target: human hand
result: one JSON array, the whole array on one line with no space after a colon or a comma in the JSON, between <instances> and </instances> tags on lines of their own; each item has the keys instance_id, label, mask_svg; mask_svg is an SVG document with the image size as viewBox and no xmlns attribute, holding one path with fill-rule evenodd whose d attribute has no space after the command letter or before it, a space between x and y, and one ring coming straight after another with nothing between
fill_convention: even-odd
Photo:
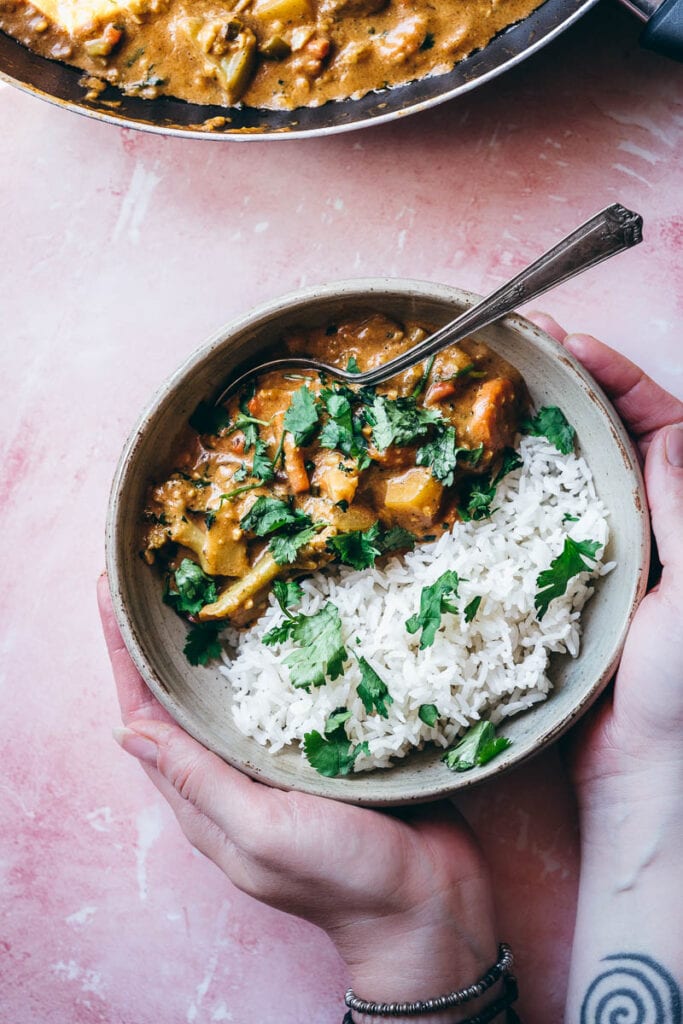
<instances>
[{"instance_id":1,"label":"human hand","mask_svg":"<svg viewBox=\"0 0 683 1024\"><path fill-rule=\"evenodd\" d=\"M611 399L643 457L647 494L662 572L661 576L641 603L631 624L613 689L573 734L572 767L579 802L587 811L592 804L598 812L623 800L628 804L639 798L653 800L665 779L679 778L683 760L683 748L679 739L683 725L683 427L683 403L657 385L632 362L588 335L568 335L553 320L540 313L532 319L557 339L588 369Z\"/></svg>"},{"instance_id":2,"label":"human hand","mask_svg":"<svg viewBox=\"0 0 683 1024\"><path fill-rule=\"evenodd\" d=\"M349 968L353 987L361 997L383 1002L428 998L477 980L497 958L497 940L488 871L471 831L449 805L433 805L396 816L294 792L280 792L252 780L213 755L175 724L148 691L127 653L114 618L105 576L97 586L100 610L125 726L116 736L124 749L139 759L149 777L169 803L189 841L219 867L237 887L273 907L307 919L327 931ZM439 1024L463 1019L457 1012L439 1015ZM479 1004L468 1003L468 1014Z\"/></svg>"}]
</instances>

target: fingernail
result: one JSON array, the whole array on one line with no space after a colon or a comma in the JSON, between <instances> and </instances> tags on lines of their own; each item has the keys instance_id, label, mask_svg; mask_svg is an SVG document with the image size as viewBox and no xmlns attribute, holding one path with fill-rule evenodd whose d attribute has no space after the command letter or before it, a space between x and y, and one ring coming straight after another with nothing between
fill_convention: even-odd
<instances>
[{"instance_id":1,"label":"fingernail","mask_svg":"<svg viewBox=\"0 0 683 1024\"><path fill-rule=\"evenodd\" d=\"M157 761L158 747L153 741L125 727L118 727L113 730L113 736L116 741L125 751L138 759L156 767Z\"/></svg>"},{"instance_id":2,"label":"fingernail","mask_svg":"<svg viewBox=\"0 0 683 1024\"><path fill-rule=\"evenodd\" d=\"M683 468L683 424L678 424L671 427L666 434L665 445L666 456L669 464L677 468Z\"/></svg>"}]
</instances>

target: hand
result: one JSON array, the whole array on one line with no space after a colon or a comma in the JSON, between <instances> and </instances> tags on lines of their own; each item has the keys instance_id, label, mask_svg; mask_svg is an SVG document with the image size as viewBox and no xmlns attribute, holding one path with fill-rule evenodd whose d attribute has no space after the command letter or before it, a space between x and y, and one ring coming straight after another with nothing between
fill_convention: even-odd
<instances>
[{"instance_id":1,"label":"hand","mask_svg":"<svg viewBox=\"0 0 683 1024\"><path fill-rule=\"evenodd\" d=\"M679 739L683 725L683 486L683 403L663 390L630 361L588 335L568 335L555 322L541 314L534 319L579 359L610 397L641 453L653 529L662 566L661 577L640 605L629 630L614 687L574 734L572 761L574 779L581 804L614 805L614 801L651 800L658 790L651 785L653 776L674 778L681 771L683 750Z\"/></svg>"},{"instance_id":2,"label":"hand","mask_svg":"<svg viewBox=\"0 0 683 1024\"><path fill-rule=\"evenodd\" d=\"M189 842L213 861L239 889L274 907L309 920L328 932L349 967L354 989L363 999L398 1001L431 997L476 980L497 958L497 940L487 868L472 833L449 805L434 805L395 816L294 792L281 792L249 779L201 746L174 723L148 691L128 655L115 622L105 577L98 586L100 610L125 726L116 736L123 748L139 759L148 775L171 806ZM462 1019L457 1013L439 1016L439 1024Z\"/></svg>"}]
</instances>

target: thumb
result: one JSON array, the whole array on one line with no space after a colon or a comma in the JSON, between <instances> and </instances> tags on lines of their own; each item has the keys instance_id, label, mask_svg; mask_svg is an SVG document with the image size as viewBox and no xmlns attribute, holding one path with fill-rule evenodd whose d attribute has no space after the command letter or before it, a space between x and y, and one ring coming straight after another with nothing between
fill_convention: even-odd
<instances>
[{"instance_id":1,"label":"thumb","mask_svg":"<svg viewBox=\"0 0 683 1024\"><path fill-rule=\"evenodd\" d=\"M683 423L678 423L657 432L648 450L645 467L645 480L652 519L652 525L663 570L663 582L668 588L674 580L677 586L681 586L681 575L683 571L683 532L680 527L683 520Z\"/></svg>"}]
</instances>

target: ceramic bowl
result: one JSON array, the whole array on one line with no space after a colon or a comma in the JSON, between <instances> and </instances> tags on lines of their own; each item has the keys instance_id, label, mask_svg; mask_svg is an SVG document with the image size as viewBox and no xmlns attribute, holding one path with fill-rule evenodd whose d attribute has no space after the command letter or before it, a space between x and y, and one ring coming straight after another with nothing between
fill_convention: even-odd
<instances>
[{"instance_id":1,"label":"ceramic bowl","mask_svg":"<svg viewBox=\"0 0 683 1024\"><path fill-rule=\"evenodd\" d=\"M107 526L107 564L114 607L126 645L140 673L159 701L184 729L231 764L267 784L367 805L395 805L434 799L492 778L532 757L566 731L599 695L614 671L632 615L645 590L649 561L649 525L642 479L636 455L620 420L599 387L570 355L549 336L520 316L510 316L477 335L520 369L535 405L559 405L576 428L579 446L592 470L599 495L611 513L611 536L607 557L618 565L601 583L583 615L584 632L580 657L553 656L551 664L552 694L544 703L508 721L500 731L512 740L511 747L487 766L464 773L453 773L440 761L442 750L430 746L397 762L393 768L328 780L314 771L295 747L275 755L238 731L232 721L230 685L214 666L191 668L182 652L187 627L161 599L161 579L139 556L142 528L140 514L148 484L165 462L181 428L200 401L214 398L241 365L260 361L260 353L275 347L284 328L318 324L374 309L400 319L412 318L438 327L478 300L476 295L452 287L408 280L375 279L343 282L305 290L264 305L222 328L169 377L145 409L125 446L113 482Z\"/></svg>"}]
</instances>

